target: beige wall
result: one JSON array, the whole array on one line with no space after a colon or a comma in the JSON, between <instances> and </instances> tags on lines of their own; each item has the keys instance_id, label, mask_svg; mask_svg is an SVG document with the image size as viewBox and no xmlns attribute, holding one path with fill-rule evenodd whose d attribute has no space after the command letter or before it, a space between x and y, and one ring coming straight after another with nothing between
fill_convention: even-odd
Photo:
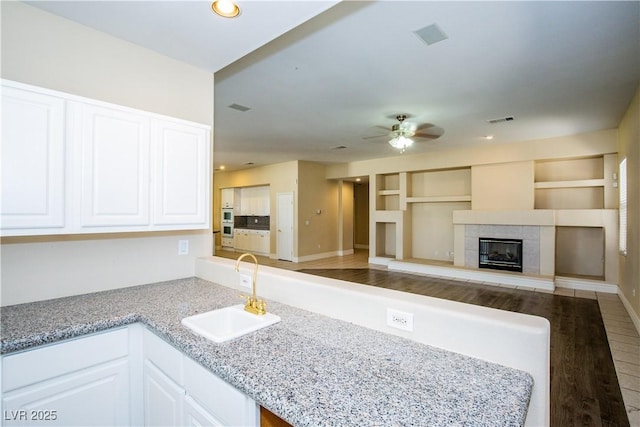
<instances>
[{"instance_id":1,"label":"beige wall","mask_svg":"<svg viewBox=\"0 0 640 427\"><path fill-rule=\"evenodd\" d=\"M2 78L8 79L206 124L213 126L213 78L212 74L18 2L1 2ZM129 286L194 275L194 261L196 257L208 255L212 250L210 231L194 232L72 236L37 238L4 238L1 245L2 281L1 304L6 305L94 291ZM186 256L178 256L178 241L182 239L190 240L190 253Z\"/></svg>"},{"instance_id":2,"label":"beige wall","mask_svg":"<svg viewBox=\"0 0 640 427\"><path fill-rule=\"evenodd\" d=\"M354 245L357 247L368 247L369 243L369 189L368 184L360 183L356 183L354 187Z\"/></svg>"},{"instance_id":3,"label":"beige wall","mask_svg":"<svg viewBox=\"0 0 640 427\"><path fill-rule=\"evenodd\" d=\"M625 298L630 304L638 319L640 315L640 88L638 88L630 106L620 124L619 131L619 159L627 158L628 196L628 211L627 256L619 256L620 276L620 288Z\"/></svg>"},{"instance_id":4,"label":"beige wall","mask_svg":"<svg viewBox=\"0 0 640 427\"><path fill-rule=\"evenodd\" d=\"M533 160L523 162L513 162L498 164L472 166L472 176L471 180L472 188L472 209L477 210L528 210L534 208L534 171Z\"/></svg>"},{"instance_id":5,"label":"beige wall","mask_svg":"<svg viewBox=\"0 0 640 427\"><path fill-rule=\"evenodd\" d=\"M354 248L354 182L342 182L341 191L340 204L341 220L339 234L342 238L341 245L339 248L340 253L351 253Z\"/></svg>"},{"instance_id":6,"label":"beige wall","mask_svg":"<svg viewBox=\"0 0 640 427\"><path fill-rule=\"evenodd\" d=\"M340 220L338 216L338 205L339 201L338 192L339 181L326 180L326 166L310 162L300 161L298 173L299 192L298 209L298 257L303 258L320 254L335 253L338 249L340 239L338 225ZM319 209L321 213L317 214Z\"/></svg>"}]
</instances>

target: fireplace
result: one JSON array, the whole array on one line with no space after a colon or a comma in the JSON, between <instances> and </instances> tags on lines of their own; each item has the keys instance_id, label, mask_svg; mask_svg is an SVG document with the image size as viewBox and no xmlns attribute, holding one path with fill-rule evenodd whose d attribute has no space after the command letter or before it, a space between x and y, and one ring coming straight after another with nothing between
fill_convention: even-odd
<instances>
[{"instance_id":1,"label":"fireplace","mask_svg":"<svg viewBox=\"0 0 640 427\"><path fill-rule=\"evenodd\" d=\"M521 272L523 271L522 256L522 245L523 241L520 239L480 238L479 239L479 268L483 268Z\"/></svg>"}]
</instances>

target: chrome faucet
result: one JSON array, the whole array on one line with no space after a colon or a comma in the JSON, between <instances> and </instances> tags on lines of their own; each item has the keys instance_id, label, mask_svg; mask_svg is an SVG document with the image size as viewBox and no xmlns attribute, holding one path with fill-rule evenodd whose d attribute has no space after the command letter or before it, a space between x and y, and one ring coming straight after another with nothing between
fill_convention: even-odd
<instances>
[{"instance_id":1,"label":"chrome faucet","mask_svg":"<svg viewBox=\"0 0 640 427\"><path fill-rule=\"evenodd\" d=\"M254 269L252 283L252 295L246 297L247 299L244 310L257 315L262 315L266 314L266 303L261 299L257 299L256 288L257 278L258 262L256 258L253 254L249 253L244 253L237 259L235 269L236 272L239 272L239 268L240 262L243 258L248 256L252 258L255 264Z\"/></svg>"}]
</instances>

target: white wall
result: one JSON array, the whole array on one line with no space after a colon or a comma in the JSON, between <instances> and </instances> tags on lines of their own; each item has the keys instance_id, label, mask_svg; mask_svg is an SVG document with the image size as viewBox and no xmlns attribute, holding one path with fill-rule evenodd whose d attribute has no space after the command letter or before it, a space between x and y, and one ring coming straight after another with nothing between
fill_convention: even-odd
<instances>
[{"instance_id":1,"label":"white wall","mask_svg":"<svg viewBox=\"0 0 640 427\"><path fill-rule=\"evenodd\" d=\"M197 122L213 126L213 78L212 74L19 2L1 2L2 78L12 80ZM208 230L196 232L72 236L3 238L1 248L1 305L8 305L94 291L128 286L194 275L194 258L212 253L212 233ZM177 246L180 239L190 240L190 254L179 257Z\"/></svg>"}]
</instances>

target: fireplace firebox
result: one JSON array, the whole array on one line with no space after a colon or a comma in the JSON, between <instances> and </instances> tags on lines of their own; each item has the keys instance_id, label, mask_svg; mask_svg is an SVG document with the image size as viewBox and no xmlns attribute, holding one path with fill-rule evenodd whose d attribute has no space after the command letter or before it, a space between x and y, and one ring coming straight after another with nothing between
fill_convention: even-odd
<instances>
[{"instance_id":1,"label":"fireplace firebox","mask_svg":"<svg viewBox=\"0 0 640 427\"><path fill-rule=\"evenodd\" d=\"M523 267L522 260L522 239L481 238L479 240L479 268L513 271L518 272L522 272Z\"/></svg>"}]
</instances>

